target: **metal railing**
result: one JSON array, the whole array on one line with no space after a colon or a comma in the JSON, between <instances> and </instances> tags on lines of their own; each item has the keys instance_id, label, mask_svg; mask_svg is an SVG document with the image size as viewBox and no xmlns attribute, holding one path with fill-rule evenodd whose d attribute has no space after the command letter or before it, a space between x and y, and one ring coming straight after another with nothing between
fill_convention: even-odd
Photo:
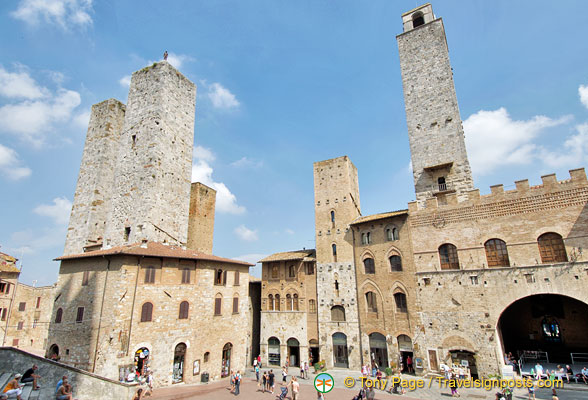
<instances>
[{"instance_id":1,"label":"metal railing","mask_svg":"<svg viewBox=\"0 0 588 400\"><path fill-rule=\"evenodd\" d=\"M534 362L543 361L547 363L549 363L549 356L547 352L541 351L520 351L519 354L520 356L519 361L520 359L520 364L523 365L530 361Z\"/></svg>"},{"instance_id":2,"label":"metal railing","mask_svg":"<svg viewBox=\"0 0 588 400\"><path fill-rule=\"evenodd\" d=\"M588 363L588 353L570 353L572 364L582 363L584 364Z\"/></svg>"},{"instance_id":3,"label":"metal railing","mask_svg":"<svg viewBox=\"0 0 588 400\"><path fill-rule=\"evenodd\" d=\"M453 190L453 184L451 183L446 183L439 183L431 185L431 189L433 193L444 192Z\"/></svg>"}]
</instances>

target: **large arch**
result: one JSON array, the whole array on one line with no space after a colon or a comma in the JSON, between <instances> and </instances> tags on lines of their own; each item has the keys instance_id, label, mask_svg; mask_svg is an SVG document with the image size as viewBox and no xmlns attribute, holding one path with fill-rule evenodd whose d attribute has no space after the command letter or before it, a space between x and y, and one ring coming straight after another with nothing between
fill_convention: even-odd
<instances>
[{"instance_id":1,"label":"large arch","mask_svg":"<svg viewBox=\"0 0 588 400\"><path fill-rule=\"evenodd\" d=\"M550 368L558 364L571 364L572 353L588 353L588 306L586 302L567 295L552 293L539 293L522 297L512 302L505 307L498 318L496 327L503 356L512 353L513 358L521 361L523 372L529 372L538 361L545 367Z\"/></svg>"}]
</instances>

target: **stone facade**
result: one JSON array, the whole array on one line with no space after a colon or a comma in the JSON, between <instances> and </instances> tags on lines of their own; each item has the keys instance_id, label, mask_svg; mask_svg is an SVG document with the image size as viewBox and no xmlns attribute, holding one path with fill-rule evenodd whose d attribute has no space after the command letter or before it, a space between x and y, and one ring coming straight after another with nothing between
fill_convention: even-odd
<instances>
[{"instance_id":1,"label":"stone facade","mask_svg":"<svg viewBox=\"0 0 588 400\"><path fill-rule=\"evenodd\" d=\"M216 198L216 191L201 183L197 182L192 184L191 188L189 213L188 234L187 247L201 252L207 254L212 254L213 250L213 242L214 222Z\"/></svg>"},{"instance_id":2,"label":"stone facade","mask_svg":"<svg viewBox=\"0 0 588 400\"><path fill-rule=\"evenodd\" d=\"M435 19L431 5L427 4L403 15L404 33L397 36L404 94L406 115L416 197L419 204L432 194L440 196L441 203L445 193L457 193L459 199L463 199L465 191L473 189L473 182L465 145L465 139L456 96L443 22L441 18Z\"/></svg>"}]
</instances>

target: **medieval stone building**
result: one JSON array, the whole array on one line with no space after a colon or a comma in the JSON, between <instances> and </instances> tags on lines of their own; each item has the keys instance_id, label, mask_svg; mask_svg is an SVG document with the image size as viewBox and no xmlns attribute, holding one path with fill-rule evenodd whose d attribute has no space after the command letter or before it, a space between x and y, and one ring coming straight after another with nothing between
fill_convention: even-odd
<instances>
[{"instance_id":1,"label":"medieval stone building","mask_svg":"<svg viewBox=\"0 0 588 400\"><path fill-rule=\"evenodd\" d=\"M200 381L202 373L207 372L212 380L227 376L232 369L244 369L251 352L251 306L249 298L249 263L212 256L216 191L199 183L191 183L191 167L194 136L196 86L164 60L132 74L128 104L111 99L93 106L67 235L64 255L58 258L61 262L55 294L47 347L49 355L69 364L112 379L123 379L132 369L141 374L153 370L156 385Z\"/></svg>"},{"instance_id":2,"label":"medieval stone building","mask_svg":"<svg viewBox=\"0 0 588 400\"><path fill-rule=\"evenodd\" d=\"M316 232L316 299L306 297L307 306L314 299L318 318L309 318L314 309L309 307L297 311L306 313L306 322L292 322L298 329L285 333L283 324L287 320L274 314L285 313L274 306L278 287L269 277L275 261L280 271L286 273L290 262L285 258L300 252L279 253L263 260L262 326L261 354L270 362L275 355L270 338L300 341L300 349L312 348L314 338L308 333L317 331L320 358L327 366L358 369L362 364L376 362L381 368L389 365L402 366L406 370L409 355L417 374L439 370L441 363L469 365L473 376L497 373L504 364L504 354L511 352L529 368L539 359L543 363L571 363L581 353L588 354L588 181L584 169L570 170L570 179L558 181L554 175L542 176L542 185L530 186L528 180L516 181L516 189L505 191L502 184L491 187L491 194L483 195L473 185L442 19L435 17L429 3L402 15L404 32L397 36L406 110L416 201L410 202L406 210L361 216L357 171L347 156L314 163L315 231ZM313 284L308 274L298 282L306 287ZM302 362L315 352L300 353ZM296 315L297 321L305 321L305 315ZM280 351L281 357L292 352Z\"/></svg>"}]
</instances>

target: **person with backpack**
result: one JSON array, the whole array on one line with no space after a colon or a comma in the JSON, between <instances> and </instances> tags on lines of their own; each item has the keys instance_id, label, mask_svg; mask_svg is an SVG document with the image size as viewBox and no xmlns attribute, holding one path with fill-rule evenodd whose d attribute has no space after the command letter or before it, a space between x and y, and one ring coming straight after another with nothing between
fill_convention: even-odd
<instances>
[{"instance_id":1,"label":"person with backpack","mask_svg":"<svg viewBox=\"0 0 588 400\"><path fill-rule=\"evenodd\" d=\"M236 371L238 372L234 375L234 395L238 395L240 394L240 390L241 376L240 371Z\"/></svg>"}]
</instances>

